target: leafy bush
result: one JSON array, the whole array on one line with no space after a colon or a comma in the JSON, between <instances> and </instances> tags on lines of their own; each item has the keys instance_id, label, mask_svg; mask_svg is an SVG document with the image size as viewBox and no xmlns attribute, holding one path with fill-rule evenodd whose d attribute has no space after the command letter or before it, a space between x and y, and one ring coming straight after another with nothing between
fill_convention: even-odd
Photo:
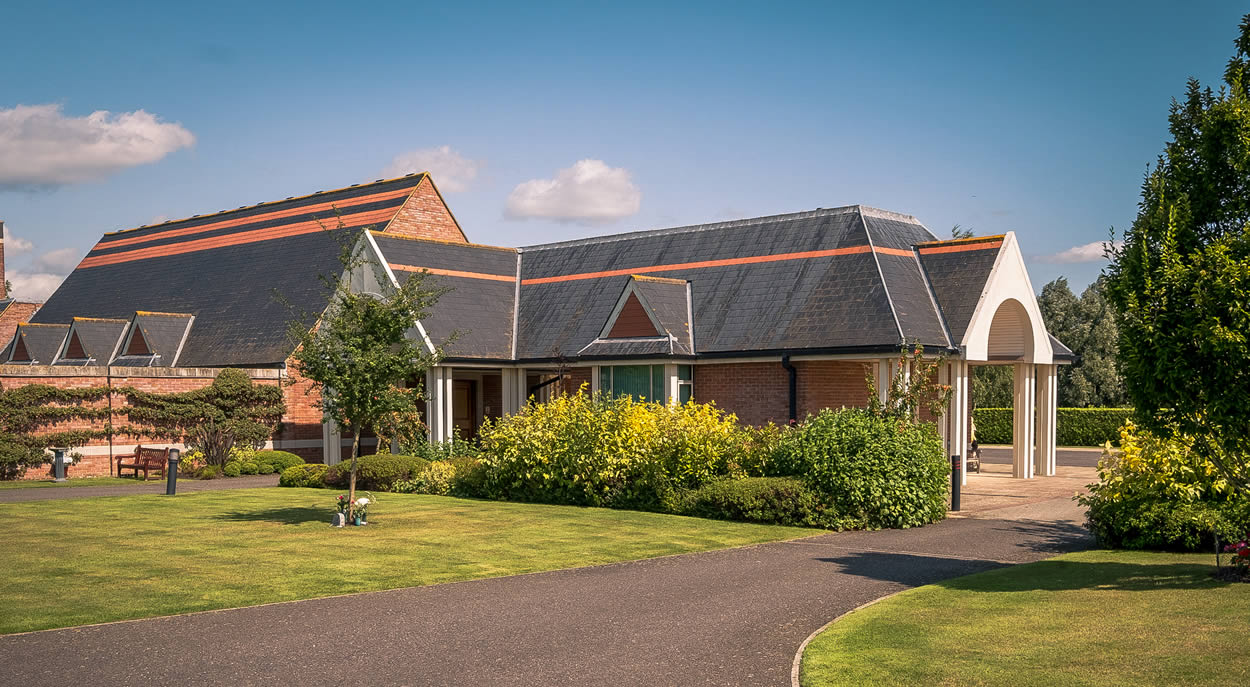
<instances>
[{"instance_id":1,"label":"leafy bush","mask_svg":"<svg viewBox=\"0 0 1250 687\"><path fill-rule=\"evenodd\" d=\"M479 498L485 495L485 485L488 467L484 461L480 459L467 457L458 457L445 462L455 467L456 472L451 484L450 495L462 497Z\"/></svg>"},{"instance_id":2,"label":"leafy bush","mask_svg":"<svg viewBox=\"0 0 1250 687\"><path fill-rule=\"evenodd\" d=\"M376 491L390 491L393 485L400 480L412 480L429 466L429 462L417 457L399 455L382 454L363 456L358 459L357 489ZM350 462L345 461L329 468L325 478L326 485L338 488L347 488L350 476Z\"/></svg>"},{"instance_id":3,"label":"leafy bush","mask_svg":"<svg viewBox=\"0 0 1250 687\"><path fill-rule=\"evenodd\" d=\"M242 473L242 465L244 464L239 461L230 461L220 468L222 473L225 477L239 477Z\"/></svg>"},{"instance_id":4,"label":"leafy bush","mask_svg":"<svg viewBox=\"0 0 1250 687\"><path fill-rule=\"evenodd\" d=\"M258 465L268 464L274 468L269 472L282 472L287 468L305 463L304 459L295 454L284 451L274 450L263 450L255 452L253 459Z\"/></svg>"},{"instance_id":5,"label":"leafy bush","mask_svg":"<svg viewBox=\"0 0 1250 687\"><path fill-rule=\"evenodd\" d=\"M1099 482L1091 485L1089 494L1078 497L1078 502L1088 507L1088 525L1102 546L1136 549L1210 550L1217 535L1225 542L1250 530L1250 499L1238 495L1212 463L1201 458L1192 450L1192 439L1181 435L1172 440L1163 439L1136 427L1130 420L1120 431L1121 452L1105 449L1098 466Z\"/></svg>"},{"instance_id":6,"label":"leafy bush","mask_svg":"<svg viewBox=\"0 0 1250 687\"><path fill-rule=\"evenodd\" d=\"M239 463L241 475L253 475L258 474L259 468L258 464L251 461Z\"/></svg>"},{"instance_id":7,"label":"leafy bush","mask_svg":"<svg viewBox=\"0 0 1250 687\"><path fill-rule=\"evenodd\" d=\"M945 516L949 467L935 426L876 416L864 410L845 408L837 411L823 410L781 436L774 462L774 471L801 478L839 518L833 524L840 527L899 528L919 526L940 520Z\"/></svg>"},{"instance_id":8,"label":"leafy bush","mask_svg":"<svg viewBox=\"0 0 1250 687\"><path fill-rule=\"evenodd\" d=\"M222 466L214 465L205 465L198 469L196 473L196 478L206 480L216 479L222 476L223 472Z\"/></svg>"},{"instance_id":9,"label":"leafy bush","mask_svg":"<svg viewBox=\"0 0 1250 687\"><path fill-rule=\"evenodd\" d=\"M410 480L398 480L393 486L393 491L401 493L413 493L437 495L449 495L457 471L456 467L447 461L436 461L430 463L426 469Z\"/></svg>"},{"instance_id":10,"label":"leafy bush","mask_svg":"<svg viewBox=\"0 0 1250 687\"><path fill-rule=\"evenodd\" d=\"M266 463L257 463L257 474L265 475L272 474L278 471L272 464Z\"/></svg>"},{"instance_id":11,"label":"leafy bush","mask_svg":"<svg viewBox=\"0 0 1250 687\"><path fill-rule=\"evenodd\" d=\"M696 489L683 492L673 500L671 511L679 514L707 518L800 526L825 526L826 513L817 496L800 479L785 477L753 477L740 479L722 478L713 480Z\"/></svg>"},{"instance_id":12,"label":"leafy bush","mask_svg":"<svg viewBox=\"0 0 1250 687\"><path fill-rule=\"evenodd\" d=\"M438 461L446 461L455 458L479 458L482 452L476 440L461 438L457 428L451 441L431 443L423 437L416 440L405 442L401 447L405 454L421 458L431 462Z\"/></svg>"},{"instance_id":13,"label":"leafy bush","mask_svg":"<svg viewBox=\"0 0 1250 687\"><path fill-rule=\"evenodd\" d=\"M292 466L282 471L279 482L280 486L289 487L306 487L319 488L325 486L325 477L329 467L323 464L302 464Z\"/></svg>"},{"instance_id":14,"label":"leafy bush","mask_svg":"<svg viewBox=\"0 0 1250 687\"><path fill-rule=\"evenodd\" d=\"M1118 443L1120 427L1132 417L1133 410L1129 408L1057 408L1056 442L1060 446L1100 446L1108 442ZM973 412L978 442L985 444L1011 444L1013 436L1013 410L1009 408L976 408Z\"/></svg>"},{"instance_id":15,"label":"leafy bush","mask_svg":"<svg viewBox=\"0 0 1250 687\"><path fill-rule=\"evenodd\" d=\"M485 425L480 433L482 447L487 455L483 494L489 498L596 506L658 509L674 487L697 487L712 477L726 475L730 464L738 464L746 443L735 417L706 404L667 405L637 402L628 396L612 398L579 394L562 396L544 404L530 404L522 412Z\"/></svg>"}]
</instances>

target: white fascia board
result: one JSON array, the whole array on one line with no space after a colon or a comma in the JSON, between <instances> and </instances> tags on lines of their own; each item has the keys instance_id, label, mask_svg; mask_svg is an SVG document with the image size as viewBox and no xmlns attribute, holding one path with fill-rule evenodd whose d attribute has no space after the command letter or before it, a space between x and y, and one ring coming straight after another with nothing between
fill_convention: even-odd
<instances>
[{"instance_id":1,"label":"white fascia board","mask_svg":"<svg viewBox=\"0 0 1250 687\"><path fill-rule=\"evenodd\" d=\"M1053 364L1053 352L1037 300L1027 273L1027 269L1014 232L1007 232L960 345L963 359L985 363L988 359L988 341L991 324L1000 306L1008 300L1015 300L1021 303L1029 317L1033 342L1033 357L1025 362L1037 364Z\"/></svg>"}]
</instances>

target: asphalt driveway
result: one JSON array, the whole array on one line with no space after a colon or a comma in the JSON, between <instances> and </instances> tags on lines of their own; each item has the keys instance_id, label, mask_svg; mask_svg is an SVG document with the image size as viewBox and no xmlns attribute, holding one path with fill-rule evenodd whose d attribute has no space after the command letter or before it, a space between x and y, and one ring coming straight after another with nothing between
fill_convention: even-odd
<instances>
[{"instance_id":1,"label":"asphalt driveway","mask_svg":"<svg viewBox=\"0 0 1250 687\"><path fill-rule=\"evenodd\" d=\"M586 568L0 637L0 667L8 685L295 685L341 683L397 685L788 685L793 654L806 636L831 619L866 602L898 590L1011 563L1031 561L1089 545L1076 508L1066 497L993 512L993 517L961 517L920 529L826 534L797 541Z\"/></svg>"},{"instance_id":2,"label":"asphalt driveway","mask_svg":"<svg viewBox=\"0 0 1250 687\"><path fill-rule=\"evenodd\" d=\"M1101 456L1101 448L1075 447L1061 447L1056 449L1056 462L1057 466L1082 467L1096 467ZM1008 446L981 446L982 461L986 463L1005 464L1012 464L1012 448Z\"/></svg>"}]
</instances>

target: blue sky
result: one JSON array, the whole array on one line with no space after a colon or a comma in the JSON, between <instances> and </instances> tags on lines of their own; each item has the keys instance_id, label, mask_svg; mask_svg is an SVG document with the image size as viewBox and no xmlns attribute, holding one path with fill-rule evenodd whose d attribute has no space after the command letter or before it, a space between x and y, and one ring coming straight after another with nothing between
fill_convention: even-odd
<instances>
[{"instance_id":1,"label":"blue sky","mask_svg":"<svg viewBox=\"0 0 1250 687\"><path fill-rule=\"evenodd\" d=\"M291 3L58 4L23 3L5 10L9 31L0 47L0 214L9 226L9 272L21 296L45 295L103 232L369 181L409 163L428 163L471 241L509 245L862 203L915 215L941 237L956 223L983 234L1017 231L1036 288L1063 274L1079 289L1098 274L1102 262L1058 262L1046 257L1102 239L1133 221L1142 175L1167 140L1167 107L1191 75L1217 85L1244 9L1228 3L1064 3L909 4L865 3L549 4ZM103 131L113 136L108 146L92 139Z\"/></svg>"}]
</instances>

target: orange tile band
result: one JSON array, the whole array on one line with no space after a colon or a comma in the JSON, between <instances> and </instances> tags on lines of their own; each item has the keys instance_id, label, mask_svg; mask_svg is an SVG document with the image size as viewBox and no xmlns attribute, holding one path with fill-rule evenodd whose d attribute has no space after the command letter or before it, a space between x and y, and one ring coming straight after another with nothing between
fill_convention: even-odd
<instances>
[{"instance_id":1,"label":"orange tile band","mask_svg":"<svg viewBox=\"0 0 1250 687\"><path fill-rule=\"evenodd\" d=\"M411 272L428 272L432 274L464 278L499 281L512 283L516 281L514 276L510 276L481 273L436 268L415 266L391 263L389 265L392 270Z\"/></svg>"},{"instance_id":2,"label":"orange tile band","mask_svg":"<svg viewBox=\"0 0 1250 687\"><path fill-rule=\"evenodd\" d=\"M913 253L909 250L905 250L862 245L843 248L724 259L670 264L647 267L637 267L624 269L527 279L522 280L522 285L532 285L608 277L703 268L763 263L874 252L882 254L911 257Z\"/></svg>"},{"instance_id":3,"label":"orange tile band","mask_svg":"<svg viewBox=\"0 0 1250 687\"><path fill-rule=\"evenodd\" d=\"M265 221L313 212L328 211L336 209L341 210L367 203L393 199L410 194L414 188L402 189L353 198L343 201L322 203L205 224L187 228L171 229L123 239L99 242L95 248L111 248L207 232L255 222ZM335 217L327 217L325 221L329 226L336 222Z\"/></svg>"},{"instance_id":4,"label":"orange tile band","mask_svg":"<svg viewBox=\"0 0 1250 687\"><path fill-rule=\"evenodd\" d=\"M970 251L992 249L998 249L1002 244L1002 239L993 241L974 243L966 243L953 245L921 247L917 249L921 255Z\"/></svg>"},{"instance_id":5,"label":"orange tile band","mask_svg":"<svg viewBox=\"0 0 1250 687\"><path fill-rule=\"evenodd\" d=\"M145 248L85 258L77 267L87 268L187 253L221 247L246 244L324 231L322 224L316 221L306 221L277 227ZM388 221L397 213L397 207L342 216L346 226L359 226Z\"/></svg>"}]
</instances>

